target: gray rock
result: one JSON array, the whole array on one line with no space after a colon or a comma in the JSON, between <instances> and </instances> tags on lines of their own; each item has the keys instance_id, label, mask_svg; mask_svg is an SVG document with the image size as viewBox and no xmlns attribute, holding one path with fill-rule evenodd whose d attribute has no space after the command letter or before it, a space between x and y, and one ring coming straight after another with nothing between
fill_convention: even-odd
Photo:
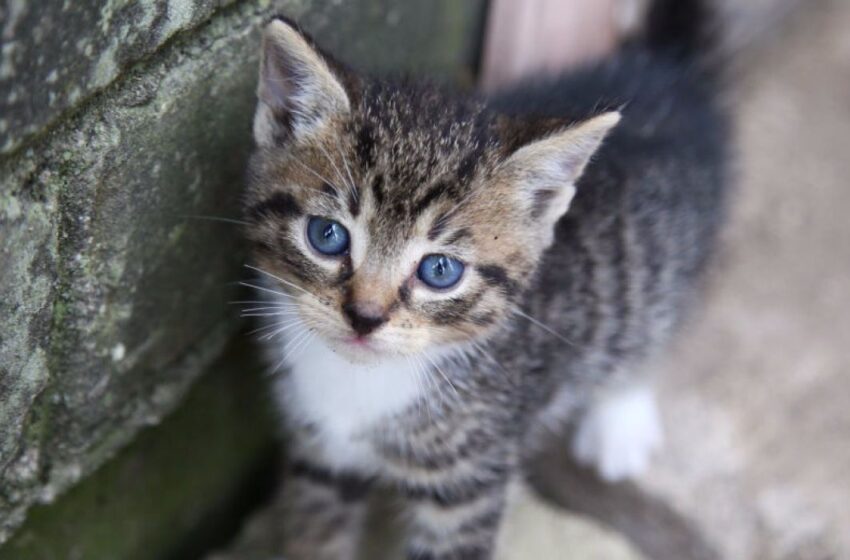
<instances>
[{"instance_id":1,"label":"gray rock","mask_svg":"<svg viewBox=\"0 0 850 560\"><path fill-rule=\"evenodd\" d=\"M157 426L140 432L126 448L51 504L30 509L26 521L0 549L0 560L82 559L87 560L149 560L153 558L193 558L239 524L241 516L273 486L279 445L275 437L278 428L267 383L254 348L242 339L235 341L192 388L178 409Z\"/></svg>"},{"instance_id":2,"label":"gray rock","mask_svg":"<svg viewBox=\"0 0 850 560\"><path fill-rule=\"evenodd\" d=\"M223 5L231 4L234 0L160 0L145 2L82 0L73 2L54 0L31 2L23 0L4 0L0 9L0 17L3 48L0 54L0 126L0 153L11 151L27 136L37 132L67 109L76 105L92 94L108 85L124 71L178 33L195 27Z\"/></svg>"},{"instance_id":3,"label":"gray rock","mask_svg":"<svg viewBox=\"0 0 850 560\"><path fill-rule=\"evenodd\" d=\"M233 216L248 138L251 97L252 57L255 50L256 21L249 12L239 19L217 21L205 31L213 44L204 57L194 55L188 45L141 69L100 103L56 130L46 144L4 163L1 197L4 216L0 229L4 238L2 300L2 357L0 375L8 389L0 400L4 429L0 450L0 507L3 530L15 524L32 499L47 500L93 468L129 439L136 428L155 422L172 407L237 325L229 317L227 280L236 279L239 251L234 227L188 219L189 215Z\"/></svg>"},{"instance_id":4,"label":"gray rock","mask_svg":"<svg viewBox=\"0 0 850 560\"><path fill-rule=\"evenodd\" d=\"M50 125L144 61L167 41L187 35L217 13L224 17L237 17L242 10L268 14L276 11L303 18L307 28L316 30L333 47L342 47L349 56L376 68L410 67L419 63L427 69L446 72L446 63L471 56L474 34L468 34L470 18L478 17L482 4L481 0L469 2L408 3L389 0L348 2L289 0L157 0L142 2L119 0L51 0L36 2L21 0L3 0L0 4L0 32L2 39L0 58L0 154L12 152ZM442 40L434 41L436 30Z\"/></svg>"}]
</instances>

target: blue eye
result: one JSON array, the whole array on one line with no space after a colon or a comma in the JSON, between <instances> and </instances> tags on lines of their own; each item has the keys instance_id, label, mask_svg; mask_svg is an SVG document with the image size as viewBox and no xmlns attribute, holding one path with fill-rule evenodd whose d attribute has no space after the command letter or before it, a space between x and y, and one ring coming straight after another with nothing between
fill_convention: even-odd
<instances>
[{"instance_id":1,"label":"blue eye","mask_svg":"<svg viewBox=\"0 0 850 560\"><path fill-rule=\"evenodd\" d=\"M349 234L346 228L336 221L325 218L313 216L309 218L307 226L307 236L312 246L319 252L325 255L334 256L344 253L349 247Z\"/></svg>"},{"instance_id":2,"label":"blue eye","mask_svg":"<svg viewBox=\"0 0 850 560\"><path fill-rule=\"evenodd\" d=\"M424 257L420 263L417 272L418 277L427 285L436 289L445 289L455 285L460 279L464 270L464 266L462 262L456 259L440 254L432 254Z\"/></svg>"}]
</instances>

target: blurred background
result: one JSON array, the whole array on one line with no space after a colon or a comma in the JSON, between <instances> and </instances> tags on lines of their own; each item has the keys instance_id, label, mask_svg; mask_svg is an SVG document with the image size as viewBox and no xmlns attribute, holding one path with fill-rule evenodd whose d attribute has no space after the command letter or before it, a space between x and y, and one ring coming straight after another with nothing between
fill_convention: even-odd
<instances>
[{"instance_id":1,"label":"blurred background","mask_svg":"<svg viewBox=\"0 0 850 560\"><path fill-rule=\"evenodd\" d=\"M279 451L261 367L231 306L243 258L237 226L217 218L237 218L241 176L248 153L260 23L275 11L295 17L327 47L361 69L410 72L459 85L492 90L528 75L558 71L599 58L640 27L643 0L431 0L179 0L0 1L0 560L59 559L265 559L274 547ZM850 560L850 222L845 215L850 206L850 2L843 0L715 0L722 49L732 62L731 108L736 116L738 187L704 306L657 369L667 433L666 449L638 482L606 487L570 462L564 440L555 441L532 465L531 489L518 495L499 548L502 558ZM389 554L383 530L366 546L364 559ZM377 504L376 526L392 515Z\"/></svg>"}]
</instances>

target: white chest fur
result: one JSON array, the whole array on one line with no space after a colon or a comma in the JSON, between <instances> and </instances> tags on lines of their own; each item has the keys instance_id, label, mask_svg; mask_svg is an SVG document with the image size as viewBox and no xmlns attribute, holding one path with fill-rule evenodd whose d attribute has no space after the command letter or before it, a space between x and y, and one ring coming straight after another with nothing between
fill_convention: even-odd
<instances>
[{"instance_id":1,"label":"white chest fur","mask_svg":"<svg viewBox=\"0 0 850 560\"><path fill-rule=\"evenodd\" d=\"M376 458L366 436L370 429L411 405L421 394L421 381L412 365L404 357L375 364L353 364L334 352L321 339L315 338L307 347L294 352L294 356L287 360L290 372L281 380L277 397L287 417L296 422L308 422L317 428L316 447L322 458L330 467L373 470L376 466ZM285 350L285 345L281 344L275 350L282 360Z\"/></svg>"}]
</instances>

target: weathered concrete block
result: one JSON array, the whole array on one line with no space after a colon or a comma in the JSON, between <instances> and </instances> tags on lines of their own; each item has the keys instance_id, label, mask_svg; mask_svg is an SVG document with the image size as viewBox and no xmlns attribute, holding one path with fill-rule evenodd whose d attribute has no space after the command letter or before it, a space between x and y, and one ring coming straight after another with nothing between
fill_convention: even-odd
<instances>
[{"instance_id":1,"label":"weathered concrete block","mask_svg":"<svg viewBox=\"0 0 850 560\"><path fill-rule=\"evenodd\" d=\"M1 197L5 215L0 230L4 239L2 299L2 358L0 374L7 389L0 400L4 429L0 450L0 507L2 528L9 529L32 499L46 500L98 464L127 440L136 428L155 421L174 405L189 383L215 355L230 332L226 281L237 278L238 245L232 228L186 219L189 214L233 215L246 150L251 102L249 61L254 53L252 19L247 16L219 22L207 30L214 43L200 55L188 45L127 78L103 103L57 129L46 144L4 163Z\"/></svg>"},{"instance_id":2,"label":"weathered concrete block","mask_svg":"<svg viewBox=\"0 0 850 560\"><path fill-rule=\"evenodd\" d=\"M4 0L0 9L3 44L0 63L0 153L11 151L27 137L39 131L67 109L76 105L117 78L122 71L153 51L177 33L194 27L223 5L230 4L234 0L158 0L143 2L120 0L76 0L72 2L56 0L29 2L22 0Z\"/></svg>"},{"instance_id":3,"label":"weathered concrete block","mask_svg":"<svg viewBox=\"0 0 850 560\"><path fill-rule=\"evenodd\" d=\"M192 216L234 217L247 153L261 22L276 10L300 18L318 37L359 65L381 68L414 68L437 75L454 76L468 62L482 3L444 0L427 4L394 0L359 0L352 3L254 0L229 3L197 2L175 28L174 21L126 31L137 47L123 57L130 69L100 83L74 65L63 71L66 89L78 83L105 88L51 126L38 128L44 133L0 160L0 362L0 542L20 523L31 504L49 501L111 456L143 426L156 423L179 402L189 385L218 353L237 325L226 303L233 289L227 284L242 277L239 238L235 225L199 220ZM6 2L4 33L24 29L34 5ZM98 31L79 26L97 56L113 46L112 28ZM15 83L39 84L41 66L16 66ZM34 94L27 123L53 119ZM102 3L103 10L123 10L124 18L142 16L120 3ZM153 13L165 13L191 3L151 3ZM46 2L44 18L58 18L61 10ZM35 61L47 43L38 43L25 58ZM82 2L73 8L92 11L93 2ZM187 31L162 44L179 30ZM54 49L73 48L58 42Z\"/></svg>"},{"instance_id":4,"label":"weathered concrete block","mask_svg":"<svg viewBox=\"0 0 850 560\"><path fill-rule=\"evenodd\" d=\"M105 87L172 38L204 23L217 11L240 0L151 0L142 2L123 0L50 0L35 2L4 0L0 4L2 47L0 51L0 154L14 151L30 138L37 135L68 111ZM482 1L424 3L381 0L353 2L245 0L241 2L270 12L276 9L292 15L305 15L309 27L345 43L346 51L378 67L386 67L387 61L406 68L419 61L431 69L445 70L445 62L468 53L470 15L480 11ZM381 32L362 33L377 26L381 26ZM441 40L435 41L435 30ZM390 45L403 48L384 48Z\"/></svg>"},{"instance_id":5,"label":"weathered concrete block","mask_svg":"<svg viewBox=\"0 0 850 560\"><path fill-rule=\"evenodd\" d=\"M277 428L260 365L243 340L230 346L226 353L192 389L179 409L159 426L144 431L114 458L51 505L34 507L25 524L0 550L0 560L37 560L60 559L102 560L142 560L154 558L187 558L226 536L239 524L238 516L273 485L276 449L272 435Z\"/></svg>"}]
</instances>

